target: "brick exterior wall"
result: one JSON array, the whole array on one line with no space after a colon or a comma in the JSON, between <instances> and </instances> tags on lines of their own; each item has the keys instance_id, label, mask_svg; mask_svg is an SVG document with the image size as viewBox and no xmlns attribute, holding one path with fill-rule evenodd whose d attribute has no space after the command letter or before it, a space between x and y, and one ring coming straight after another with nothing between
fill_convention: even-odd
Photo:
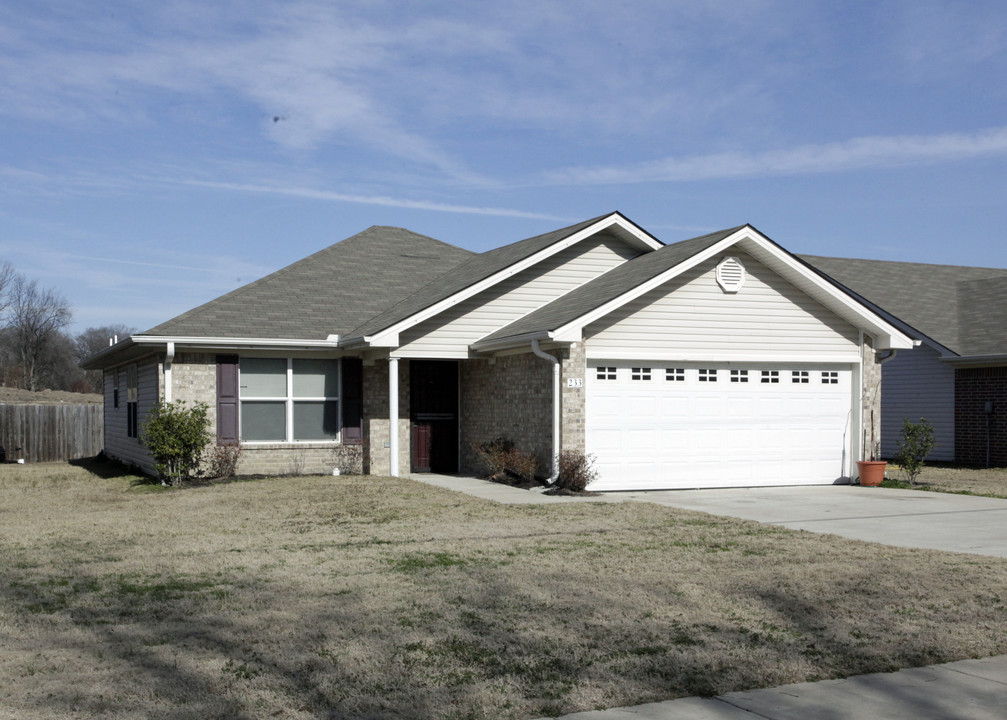
<instances>
[{"instance_id":1,"label":"brick exterior wall","mask_svg":"<svg viewBox=\"0 0 1007 720\"><path fill-rule=\"evenodd\" d=\"M562 404L561 427L561 449L584 451L586 447L586 364L585 343L573 343L568 350L561 354L561 390ZM581 387L568 387L567 379L581 379Z\"/></svg>"},{"instance_id":2,"label":"brick exterior wall","mask_svg":"<svg viewBox=\"0 0 1007 720\"><path fill-rule=\"evenodd\" d=\"M1007 466L1007 367L990 367L986 368L961 368L955 370L955 453L957 463L978 467L985 467L987 463L987 422L989 422L989 465L995 467ZM992 401L992 413L986 415L985 404Z\"/></svg>"},{"instance_id":3,"label":"brick exterior wall","mask_svg":"<svg viewBox=\"0 0 1007 720\"><path fill-rule=\"evenodd\" d=\"M476 460L470 445L484 443L502 436L513 441L518 448L534 452L539 460L540 474L548 475L551 467L552 381L552 364L529 353L501 356L494 359L477 359L462 361L459 368L460 382L461 472L482 474L486 471Z\"/></svg>"},{"instance_id":4,"label":"brick exterior wall","mask_svg":"<svg viewBox=\"0 0 1007 720\"><path fill-rule=\"evenodd\" d=\"M494 361L478 359L460 362L461 406L461 471L481 474L486 470L478 464L471 446L504 437L512 441L518 448L534 452L539 460L539 474L546 477L551 473L552 433L552 367L548 361L528 353L498 356ZM576 343L568 350L556 350L549 352L561 360L561 448L583 450L585 446L585 387L567 387L566 378L585 378L586 367L583 343Z\"/></svg>"},{"instance_id":5,"label":"brick exterior wall","mask_svg":"<svg viewBox=\"0 0 1007 720\"><path fill-rule=\"evenodd\" d=\"M882 368L873 349L873 344L869 338L865 337L864 346L862 350L863 355L862 370L862 401L861 405L862 429L862 459L870 459L872 450L872 413L873 415L873 439L875 447L880 448L881 438L881 426Z\"/></svg>"},{"instance_id":6,"label":"brick exterior wall","mask_svg":"<svg viewBox=\"0 0 1007 720\"><path fill-rule=\"evenodd\" d=\"M335 465L334 446L330 443L304 443L294 446L283 443L269 443L253 445L243 445L236 473L243 475L330 474ZM173 397L175 401L185 401L188 405L200 400L208 405L209 432L212 439L216 437L216 353L198 353L186 352L177 354L172 365ZM159 366L161 397L164 397L163 366Z\"/></svg>"}]
</instances>

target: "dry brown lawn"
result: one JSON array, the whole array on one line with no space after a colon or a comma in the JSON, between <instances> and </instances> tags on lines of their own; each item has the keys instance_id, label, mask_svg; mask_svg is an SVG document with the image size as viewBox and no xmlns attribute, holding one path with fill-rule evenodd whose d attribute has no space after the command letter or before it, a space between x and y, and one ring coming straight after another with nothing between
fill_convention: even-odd
<instances>
[{"instance_id":1,"label":"dry brown lawn","mask_svg":"<svg viewBox=\"0 0 1007 720\"><path fill-rule=\"evenodd\" d=\"M971 469L939 465L926 465L917 480L917 485L911 489L978 495L993 497L1007 498L1007 468ZM889 487L910 487L906 482L906 475L898 465L893 464L889 466L888 476L885 485Z\"/></svg>"},{"instance_id":2,"label":"dry brown lawn","mask_svg":"<svg viewBox=\"0 0 1007 720\"><path fill-rule=\"evenodd\" d=\"M100 476L78 466L0 466L0 717L31 718L526 718L1007 653L1007 560L874 545L641 503L503 506L405 480L371 477L286 478L158 491L132 484L129 476Z\"/></svg>"}]
</instances>

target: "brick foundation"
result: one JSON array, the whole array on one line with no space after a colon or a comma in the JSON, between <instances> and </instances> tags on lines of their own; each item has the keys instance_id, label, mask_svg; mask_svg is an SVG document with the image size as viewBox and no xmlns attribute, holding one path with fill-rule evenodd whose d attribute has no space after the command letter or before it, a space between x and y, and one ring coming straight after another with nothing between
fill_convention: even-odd
<instances>
[{"instance_id":1,"label":"brick foundation","mask_svg":"<svg viewBox=\"0 0 1007 720\"><path fill-rule=\"evenodd\" d=\"M989 454L989 465L995 467L1007 467L1007 367L990 367L986 368L961 368L955 370L955 447L956 461L960 464L984 468L987 464L987 449ZM992 402L992 412L987 415L985 408L987 402ZM989 442L987 446L987 421L989 425Z\"/></svg>"}]
</instances>

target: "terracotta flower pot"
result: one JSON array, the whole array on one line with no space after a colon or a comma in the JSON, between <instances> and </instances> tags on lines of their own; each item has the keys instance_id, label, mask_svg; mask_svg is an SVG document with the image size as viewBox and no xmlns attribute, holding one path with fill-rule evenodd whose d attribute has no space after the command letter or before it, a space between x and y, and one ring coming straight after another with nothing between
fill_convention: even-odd
<instances>
[{"instance_id":1,"label":"terracotta flower pot","mask_svg":"<svg viewBox=\"0 0 1007 720\"><path fill-rule=\"evenodd\" d=\"M859 484L863 486L879 486L884 479L885 475L886 461L857 461L859 480Z\"/></svg>"}]
</instances>

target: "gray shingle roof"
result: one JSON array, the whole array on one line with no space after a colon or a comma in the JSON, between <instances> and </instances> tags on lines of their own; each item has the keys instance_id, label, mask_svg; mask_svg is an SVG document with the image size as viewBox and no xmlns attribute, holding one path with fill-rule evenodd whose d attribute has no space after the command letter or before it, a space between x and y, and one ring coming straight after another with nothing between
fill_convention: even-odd
<instances>
[{"instance_id":1,"label":"gray shingle roof","mask_svg":"<svg viewBox=\"0 0 1007 720\"><path fill-rule=\"evenodd\" d=\"M324 340L329 334L343 335L472 257L473 252L400 228L375 226L165 322L141 334L154 336L233 337Z\"/></svg>"},{"instance_id":2,"label":"gray shingle roof","mask_svg":"<svg viewBox=\"0 0 1007 720\"><path fill-rule=\"evenodd\" d=\"M739 226L662 247L656 251L645 253L619 265L595 279L485 337L480 342L497 340L522 335L555 330L573 321L594 309L620 296L747 226Z\"/></svg>"},{"instance_id":3,"label":"gray shingle roof","mask_svg":"<svg viewBox=\"0 0 1007 720\"><path fill-rule=\"evenodd\" d=\"M940 344L960 355L982 355L1007 353L1007 325L1003 312L1007 305L1007 269L972 267L812 256L801 255L802 259L851 290Z\"/></svg>"},{"instance_id":4,"label":"gray shingle roof","mask_svg":"<svg viewBox=\"0 0 1007 720\"><path fill-rule=\"evenodd\" d=\"M349 337L369 336L396 324L429 307L586 228L611 214L604 215L567 227L529 238L473 256L466 261L454 267L450 273L437 279L382 313L370 318L350 333Z\"/></svg>"}]
</instances>

